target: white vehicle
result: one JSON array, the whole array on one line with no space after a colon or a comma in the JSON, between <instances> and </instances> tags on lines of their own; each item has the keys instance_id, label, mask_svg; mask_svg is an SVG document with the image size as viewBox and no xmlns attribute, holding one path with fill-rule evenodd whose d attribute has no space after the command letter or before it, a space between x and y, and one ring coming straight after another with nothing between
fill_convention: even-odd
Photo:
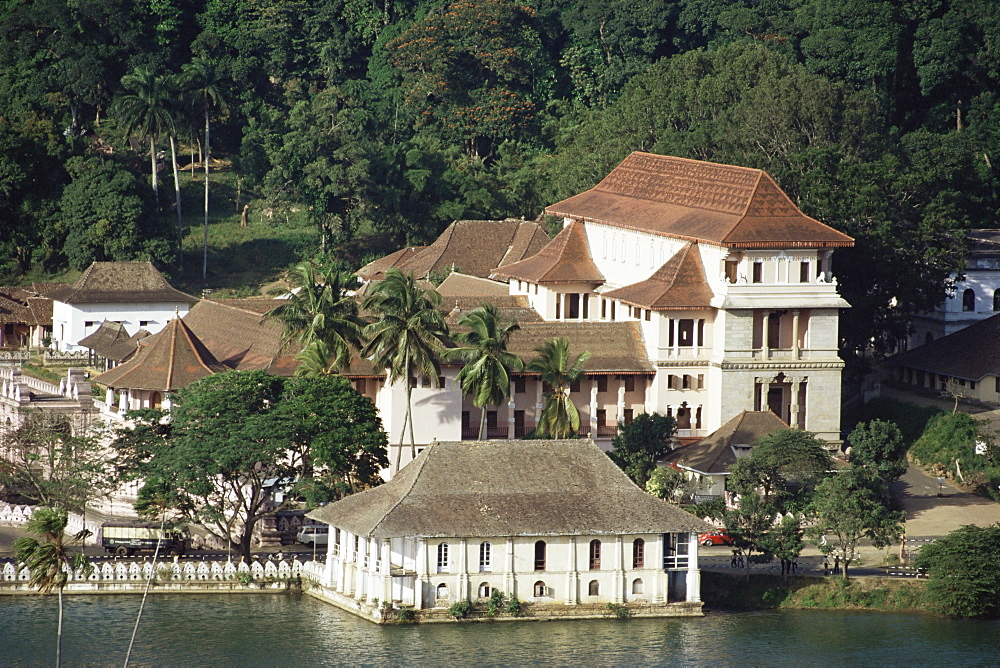
<instances>
[{"instance_id":1,"label":"white vehicle","mask_svg":"<svg viewBox=\"0 0 1000 668\"><path fill-rule=\"evenodd\" d=\"M315 547L318 546L327 546L329 537L329 527L325 525L311 525L301 527L296 537L298 542Z\"/></svg>"}]
</instances>

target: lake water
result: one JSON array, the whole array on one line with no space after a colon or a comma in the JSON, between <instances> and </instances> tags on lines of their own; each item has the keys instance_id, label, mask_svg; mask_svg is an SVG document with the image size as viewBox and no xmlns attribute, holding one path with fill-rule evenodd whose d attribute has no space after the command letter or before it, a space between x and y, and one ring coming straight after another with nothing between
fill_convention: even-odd
<instances>
[{"instance_id":1,"label":"lake water","mask_svg":"<svg viewBox=\"0 0 1000 668\"><path fill-rule=\"evenodd\" d=\"M684 619L539 622L379 627L309 597L288 595L157 595L148 597L132 660L135 666L478 665L681 665L742 666L885 665L1000 666L1000 621L951 620L919 615L810 611L710 613L705 617ZM140 596L72 596L66 596L63 659L66 665L110 666L123 664ZM56 597L0 597L0 666L40 666L53 664L56 621Z\"/></svg>"}]
</instances>

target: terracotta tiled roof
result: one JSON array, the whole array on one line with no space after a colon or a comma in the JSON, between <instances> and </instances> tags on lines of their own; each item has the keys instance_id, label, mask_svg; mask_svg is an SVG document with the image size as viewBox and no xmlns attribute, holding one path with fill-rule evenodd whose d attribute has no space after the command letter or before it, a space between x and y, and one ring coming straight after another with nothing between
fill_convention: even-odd
<instances>
[{"instance_id":1,"label":"terracotta tiled roof","mask_svg":"<svg viewBox=\"0 0 1000 668\"><path fill-rule=\"evenodd\" d=\"M212 300L200 300L184 318L186 324L220 362L231 368L242 370L266 370L277 375L291 376L298 364L293 358L299 350L293 346L284 346L282 340L283 327L278 321L264 318L259 312Z\"/></svg>"},{"instance_id":2,"label":"terracotta tiled roof","mask_svg":"<svg viewBox=\"0 0 1000 668\"><path fill-rule=\"evenodd\" d=\"M31 326L52 325L52 300L46 297L40 296L38 292L33 289L11 286L0 287L0 323L22 324Z\"/></svg>"},{"instance_id":3,"label":"terracotta tiled roof","mask_svg":"<svg viewBox=\"0 0 1000 668\"><path fill-rule=\"evenodd\" d=\"M705 278L703 265L697 244L688 243L672 256L664 265L644 281L604 293L602 296L653 310L706 309L711 308L710 303L713 293Z\"/></svg>"},{"instance_id":4,"label":"terracotta tiled roof","mask_svg":"<svg viewBox=\"0 0 1000 668\"><path fill-rule=\"evenodd\" d=\"M468 275L488 277L492 270L504 264L515 262L538 252L547 242L547 236L536 222L514 219L499 221L477 220L461 220L453 222L432 244L396 266L404 273L410 273L419 278L426 278L433 272L441 272L454 269Z\"/></svg>"},{"instance_id":5,"label":"terracotta tiled roof","mask_svg":"<svg viewBox=\"0 0 1000 668\"><path fill-rule=\"evenodd\" d=\"M251 297L249 298L210 298L210 301L220 304L234 307L242 310L254 312L262 315L287 302L286 300L266 297Z\"/></svg>"},{"instance_id":6,"label":"terracotta tiled roof","mask_svg":"<svg viewBox=\"0 0 1000 668\"><path fill-rule=\"evenodd\" d=\"M574 220L561 231L557 236L535 255L527 259L501 268L493 272L493 277L504 279L519 279L539 284L587 282L597 284L604 283L604 278L591 258L588 242L582 225Z\"/></svg>"},{"instance_id":7,"label":"terracotta tiled roof","mask_svg":"<svg viewBox=\"0 0 1000 668\"><path fill-rule=\"evenodd\" d=\"M980 321L951 334L907 351L891 356L886 360L886 364L916 369L924 371L967 380L978 381L988 375L1000 376L1000 314Z\"/></svg>"},{"instance_id":8,"label":"terracotta tiled roof","mask_svg":"<svg viewBox=\"0 0 1000 668\"><path fill-rule=\"evenodd\" d=\"M743 411L723 425L710 435L695 443L677 448L667 455L664 460L704 473L727 473L738 458L733 448L737 446L749 447L762 437L789 428L787 424L771 411Z\"/></svg>"},{"instance_id":9,"label":"terracotta tiled roof","mask_svg":"<svg viewBox=\"0 0 1000 668\"><path fill-rule=\"evenodd\" d=\"M437 290L442 297L469 296L496 296L509 294L509 288L508 284L495 281L458 272L453 272L447 276L443 282L438 286Z\"/></svg>"},{"instance_id":10,"label":"terracotta tiled roof","mask_svg":"<svg viewBox=\"0 0 1000 668\"><path fill-rule=\"evenodd\" d=\"M194 303L197 299L172 287L151 262L93 262L73 284L51 292L50 296L55 300L71 304L96 303Z\"/></svg>"},{"instance_id":11,"label":"terracotta tiled roof","mask_svg":"<svg viewBox=\"0 0 1000 668\"><path fill-rule=\"evenodd\" d=\"M180 318L175 318L130 360L94 378L95 382L114 388L144 389L163 391L174 391L185 387L203 377L228 370L226 366L219 363L216 359Z\"/></svg>"},{"instance_id":12,"label":"terracotta tiled roof","mask_svg":"<svg viewBox=\"0 0 1000 668\"><path fill-rule=\"evenodd\" d=\"M139 341L150 336L150 332L142 328L134 335L129 335L124 326L120 323L104 320L95 332L80 340L77 344L90 349L100 356L113 361L121 363L133 356L137 351Z\"/></svg>"},{"instance_id":13,"label":"terracotta tiled roof","mask_svg":"<svg viewBox=\"0 0 1000 668\"><path fill-rule=\"evenodd\" d=\"M365 537L481 537L640 534L708 530L700 519L641 490L589 439L560 441L441 442L426 448L386 484L350 496L308 513L309 517Z\"/></svg>"},{"instance_id":14,"label":"terracotta tiled roof","mask_svg":"<svg viewBox=\"0 0 1000 668\"><path fill-rule=\"evenodd\" d=\"M455 334L454 327L462 316L479 307L485 302L491 303L497 307L503 317L521 324L532 322L542 322L542 318L534 309L529 306L527 299L524 295L506 295L484 296L446 297L442 299L441 309L446 312L446 322Z\"/></svg>"},{"instance_id":15,"label":"terracotta tiled roof","mask_svg":"<svg viewBox=\"0 0 1000 668\"><path fill-rule=\"evenodd\" d=\"M369 263L355 272L357 276L366 281L381 280L388 269L401 266L417 254L427 248L426 246L417 246L413 247L407 247Z\"/></svg>"},{"instance_id":16,"label":"terracotta tiled roof","mask_svg":"<svg viewBox=\"0 0 1000 668\"><path fill-rule=\"evenodd\" d=\"M536 356L535 349L556 338L564 337L569 340L571 358L587 350L592 355L584 364L584 371L594 373L625 373L652 374L654 370L648 359L638 322L544 322L522 323L520 330L511 337L508 349L527 363Z\"/></svg>"},{"instance_id":17,"label":"terracotta tiled roof","mask_svg":"<svg viewBox=\"0 0 1000 668\"><path fill-rule=\"evenodd\" d=\"M852 238L802 213L798 208L765 172L755 169L638 152L634 152L592 189L548 207L546 214L595 222L655 234L740 248L847 247L854 245Z\"/></svg>"}]
</instances>

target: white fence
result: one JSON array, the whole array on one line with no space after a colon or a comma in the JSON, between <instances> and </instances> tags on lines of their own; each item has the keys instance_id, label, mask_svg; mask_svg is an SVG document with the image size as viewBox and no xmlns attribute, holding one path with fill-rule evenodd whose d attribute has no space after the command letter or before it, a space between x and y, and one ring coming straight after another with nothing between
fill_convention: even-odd
<instances>
[{"instance_id":1,"label":"white fence","mask_svg":"<svg viewBox=\"0 0 1000 668\"><path fill-rule=\"evenodd\" d=\"M95 564L92 572L88 575L82 572L72 571L64 566L64 571L69 575L68 582L121 583L144 581L152 577L159 583L207 582L268 581L279 581L290 580L301 576L318 581L323 571L324 564L312 561L302 562L296 559L256 561L250 564L228 561L161 561L154 566L153 561L109 561L102 564ZM30 569L24 568L19 570L14 562L7 562L0 571L0 583L27 583L30 578Z\"/></svg>"}]
</instances>

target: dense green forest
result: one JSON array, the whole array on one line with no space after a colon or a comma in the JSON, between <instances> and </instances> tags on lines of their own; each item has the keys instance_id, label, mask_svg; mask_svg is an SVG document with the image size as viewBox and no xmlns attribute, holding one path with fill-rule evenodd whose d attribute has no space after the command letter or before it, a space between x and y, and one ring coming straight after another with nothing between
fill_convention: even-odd
<instances>
[{"instance_id":1,"label":"dense green forest","mask_svg":"<svg viewBox=\"0 0 1000 668\"><path fill-rule=\"evenodd\" d=\"M905 331L905 315L941 301L949 273L963 269L964 229L996 226L997 178L993 164L1000 152L1000 7L994 0L241 0L0 0L0 282L21 281L84 267L92 260L150 258L185 286L201 285L201 262L178 265L179 239L188 235L197 258L204 145L211 147L210 187L225 189L228 218L245 205L276 230L299 219L314 232L291 250L300 257L324 250L357 265L365 256L432 239L454 218L537 217L544 206L591 186L632 149L765 168L807 213L856 237L859 243L834 259L843 295L855 306L844 319L844 351L884 350ZM178 199L172 164L191 171L176 183L186 196Z\"/></svg>"}]
</instances>

